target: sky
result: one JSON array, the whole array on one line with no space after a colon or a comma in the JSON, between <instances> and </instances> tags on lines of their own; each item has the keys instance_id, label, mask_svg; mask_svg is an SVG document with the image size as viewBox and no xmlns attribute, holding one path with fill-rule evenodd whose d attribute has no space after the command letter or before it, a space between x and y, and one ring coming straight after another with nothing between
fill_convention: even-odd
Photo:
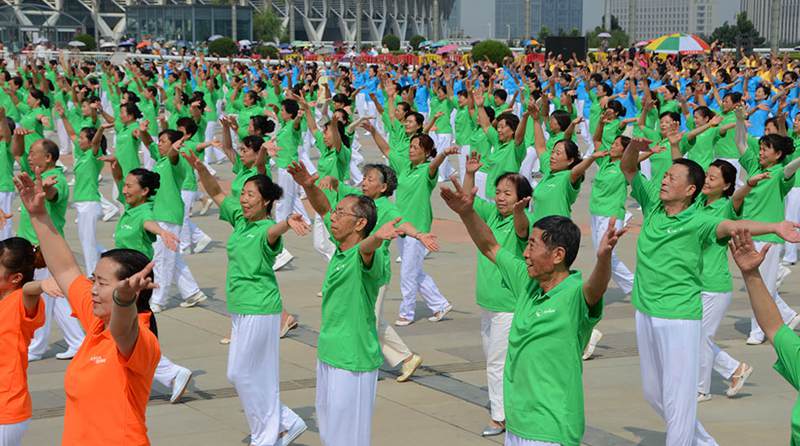
<instances>
[{"instance_id":1,"label":"sky","mask_svg":"<svg viewBox=\"0 0 800 446\"><path fill-rule=\"evenodd\" d=\"M466 34L478 38L487 38L494 25L494 0L462 0L462 25ZM603 11L603 0L584 0L583 13L583 20L584 30L589 30L593 29L600 24L601 18Z\"/></svg>"}]
</instances>

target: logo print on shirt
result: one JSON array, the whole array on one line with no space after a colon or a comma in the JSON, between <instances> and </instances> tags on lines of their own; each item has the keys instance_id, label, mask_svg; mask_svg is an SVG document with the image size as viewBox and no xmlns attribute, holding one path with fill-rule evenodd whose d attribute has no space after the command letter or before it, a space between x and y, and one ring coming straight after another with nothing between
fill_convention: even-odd
<instances>
[{"instance_id":1,"label":"logo print on shirt","mask_svg":"<svg viewBox=\"0 0 800 446\"><path fill-rule=\"evenodd\" d=\"M544 310L536 310L535 315L538 318L543 316L549 314L555 313L557 311L554 309L546 309Z\"/></svg>"},{"instance_id":2,"label":"logo print on shirt","mask_svg":"<svg viewBox=\"0 0 800 446\"><path fill-rule=\"evenodd\" d=\"M682 228L680 227L676 228L667 228L666 232L668 233L666 234L676 234L680 232L681 232Z\"/></svg>"},{"instance_id":3,"label":"logo print on shirt","mask_svg":"<svg viewBox=\"0 0 800 446\"><path fill-rule=\"evenodd\" d=\"M102 356L98 355L94 355L89 358L89 361L94 363L97 365L103 364L107 362L106 358Z\"/></svg>"},{"instance_id":4,"label":"logo print on shirt","mask_svg":"<svg viewBox=\"0 0 800 446\"><path fill-rule=\"evenodd\" d=\"M247 234L246 238L251 239L251 238L255 238L257 236L254 234Z\"/></svg>"}]
</instances>

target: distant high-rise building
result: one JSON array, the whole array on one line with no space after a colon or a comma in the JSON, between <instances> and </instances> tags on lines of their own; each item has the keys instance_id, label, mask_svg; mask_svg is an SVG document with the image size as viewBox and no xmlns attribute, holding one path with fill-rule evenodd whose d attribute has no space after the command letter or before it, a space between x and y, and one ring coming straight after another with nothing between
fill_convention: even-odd
<instances>
[{"instance_id":1,"label":"distant high-rise building","mask_svg":"<svg viewBox=\"0 0 800 446\"><path fill-rule=\"evenodd\" d=\"M731 21L740 7L734 0L609 0L610 14L618 19L620 25L631 37L635 41L650 39L669 33L690 33L708 36L725 21Z\"/></svg>"},{"instance_id":2,"label":"distant high-rise building","mask_svg":"<svg viewBox=\"0 0 800 446\"><path fill-rule=\"evenodd\" d=\"M568 35L574 28L582 35L582 28L583 0L495 0L495 22L494 37L504 39L522 39L537 35L542 27L546 27L552 36L561 32ZM526 12L529 8L530 13L526 22ZM529 28L530 34L526 33Z\"/></svg>"},{"instance_id":3,"label":"distant high-rise building","mask_svg":"<svg viewBox=\"0 0 800 446\"><path fill-rule=\"evenodd\" d=\"M779 43L783 45L791 44L792 45L800 42L800 0L782 0L778 36ZM753 23L759 34L770 42L771 38L771 19L772 15L771 0L741 0L741 11L746 12L748 17Z\"/></svg>"}]
</instances>

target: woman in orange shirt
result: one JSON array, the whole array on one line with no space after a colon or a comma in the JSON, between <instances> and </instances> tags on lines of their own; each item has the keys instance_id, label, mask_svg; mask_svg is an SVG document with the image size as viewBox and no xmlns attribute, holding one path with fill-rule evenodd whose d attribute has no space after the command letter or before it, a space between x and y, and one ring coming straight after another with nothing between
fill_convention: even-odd
<instances>
[{"instance_id":1,"label":"woman in orange shirt","mask_svg":"<svg viewBox=\"0 0 800 446\"><path fill-rule=\"evenodd\" d=\"M44 205L47 183L43 185L38 171L36 182L26 174L18 175L14 180L20 199L30 215L32 225L39 239L45 262L59 288L64 291L73 311L86 333L86 338L67 369L65 376L66 405L62 445L102 446L109 445L142 446L149 445L146 429L145 414L154 374L160 355L153 316L149 311L149 298L155 285L152 280L153 265L145 255L135 250L115 249L102 253L91 280L83 275L67 243L54 227Z\"/></svg>"},{"instance_id":2,"label":"woman in orange shirt","mask_svg":"<svg viewBox=\"0 0 800 446\"><path fill-rule=\"evenodd\" d=\"M31 292L29 287L22 287L32 282L34 269L44 265L36 265L36 256L33 246L25 238L13 237L0 242L0 445L19 446L24 433L27 429L32 413L31 400L27 385L28 347L35 330L44 324L44 305L40 298L41 290Z\"/></svg>"}]
</instances>

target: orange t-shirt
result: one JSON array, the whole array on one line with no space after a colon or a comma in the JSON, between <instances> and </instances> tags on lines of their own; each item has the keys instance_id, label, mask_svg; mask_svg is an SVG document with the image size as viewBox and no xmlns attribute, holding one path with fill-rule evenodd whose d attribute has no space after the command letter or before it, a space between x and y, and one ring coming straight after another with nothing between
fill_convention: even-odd
<instances>
[{"instance_id":1,"label":"orange t-shirt","mask_svg":"<svg viewBox=\"0 0 800 446\"><path fill-rule=\"evenodd\" d=\"M149 314L141 314L139 318L139 335L130 357L126 359L119 353L115 340L102 321L94 315L91 296L92 282L81 275L72 283L67 294L74 316L78 318L86 333L83 343L68 367L65 376L66 405L62 445L113 445L136 446L149 445L145 416L155 370L161 354L158 340L149 328Z\"/></svg>"},{"instance_id":2,"label":"orange t-shirt","mask_svg":"<svg viewBox=\"0 0 800 446\"><path fill-rule=\"evenodd\" d=\"M33 336L35 330L43 325L45 320L45 305L40 298L34 317L28 317L24 306L22 289L18 289L12 292L0 301L0 424L12 424L21 422L31 418L32 412L31 400L27 385L28 347Z\"/></svg>"}]
</instances>

